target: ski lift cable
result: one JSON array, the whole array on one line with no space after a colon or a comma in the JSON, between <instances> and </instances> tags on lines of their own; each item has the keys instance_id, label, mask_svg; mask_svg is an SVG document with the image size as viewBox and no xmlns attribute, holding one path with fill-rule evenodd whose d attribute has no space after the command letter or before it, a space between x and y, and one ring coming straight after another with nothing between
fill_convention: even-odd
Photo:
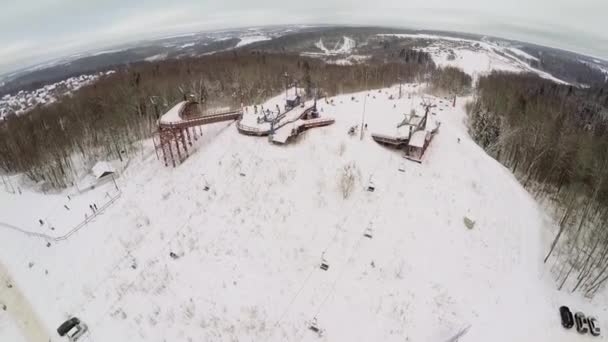
<instances>
[{"instance_id":1,"label":"ski lift cable","mask_svg":"<svg viewBox=\"0 0 608 342\"><path fill-rule=\"evenodd\" d=\"M158 249L158 253L154 254L154 258L158 258L165 249L168 246L177 238L183 229L187 227L192 217L197 211L195 208L181 226L165 244ZM115 265L108 273L95 287L94 293L105 283L112 278L115 273L123 264L123 258L120 258L120 261L115 264ZM127 285L121 293L126 294L140 278L145 270L143 267L138 273L132 282ZM124 295L119 295L108 307L108 308L103 315L107 318L109 313L118 302L122 299ZM81 311L85 306L85 304L81 304L76 306L80 310L73 310L74 312ZM224 160L228 152L226 149L220 158L220 162ZM261 143L257 145L256 152L259 152ZM254 157L251 154L249 161ZM129 255L131 251L127 251Z\"/></svg>"},{"instance_id":2,"label":"ski lift cable","mask_svg":"<svg viewBox=\"0 0 608 342\"><path fill-rule=\"evenodd\" d=\"M326 296L324 298L318 308L313 317L317 317L319 314L322 308L325 303L334 292L337 284L342 277L346 269L348 269L348 263L352 258L355 252L358 248L363 238L363 233L364 235L365 230L363 230L357 241L355 245L352 249L350 253L338 275L332 284L332 285Z\"/></svg>"},{"instance_id":3,"label":"ski lift cable","mask_svg":"<svg viewBox=\"0 0 608 342\"><path fill-rule=\"evenodd\" d=\"M119 260L95 287L93 293L97 293L100 287L108 281L114 278L114 274L124 265L124 259L133 251L127 251L126 256L119 258ZM173 235L164 245L159 248L157 253L153 255L153 258L158 258L168 245L170 245L181 232L188 224L193 216L197 211L195 208L181 226L177 229ZM143 267L132 281L128 284L123 292L126 293L139 279L139 278L143 273L145 269ZM115 300L108 306L108 310L105 311L104 316L107 316L110 311L123 297L121 296ZM74 312L82 311L86 305L83 303L74 307L78 308L71 311ZM228 153L226 149L219 159L223 161Z\"/></svg>"},{"instance_id":4,"label":"ski lift cable","mask_svg":"<svg viewBox=\"0 0 608 342\"><path fill-rule=\"evenodd\" d=\"M311 268L311 270L304 280L302 281L298 290L291 299L273 326L273 328L269 336L272 337L276 328L281 324L287 313L305 288L308 282L311 278L313 273L317 271L319 265L315 263ZM330 247L332 245L341 229L340 229L351 215L358 207L356 204L359 202L357 201L353 203L349 211L349 215L346 215L345 217L335 230L334 234L322 252L322 255L326 253L326 252Z\"/></svg>"},{"instance_id":5,"label":"ski lift cable","mask_svg":"<svg viewBox=\"0 0 608 342\"><path fill-rule=\"evenodd\" d=\"M343 266L338 275L334 280L332 284L331 288L327 294L323 299L317 310L313 316L315 318L318 316L322 308L331 295L334 293L338 283L341 279L345 272L348 268L348 263L352 260L355 253L359 248L360 243L363 239L365 231L369 228L366 226L361 232L355 244L351 250L349 255L344 262L342 266ZM373 212L374 212L376 215L381 205L382 207L384 201L380 201ZM304 329L304 333L302 334L302 338L298 339L298 341L302 341L306 335L305 333L306 329Z\"/></svg>"},{"instance_id":6,"label":"ski lift cable","mask_svg":"<svg viewBox=\"0 0 608 342\"><path fill-rule=\"evenodd\" d=\"M366 226L361 232L357 241L353 247L348 257L345 261L342 268L332 284L331 288L321 302L317 310L313 316L315 318L319 316L323 307L327 301L334 293L340 280L341 280L345 272L348 268L348 263L352 260L362 241L366 231L370 228ZM378 203L374 212L374 217L378 212L380 207L384 207L384 202L387 200L383 200ZM303 338L307 335L303 334L302 338L297 341L303 340Z\"/></svg>"},{"instance_id":7,"label":"ski lift cable","mask_svg":"<svg viewBox=\"0 0 608 342\"><path fill-rule=\"evenodd\" d=\"M287 313L305 288L308 282L311 278L313 273L318 270L318 264L315 264L311 269L309 273L301 284L298 290L288 303L286 307L273 326L273 329L271 329L270 337L272 337L276 328L281 324ZM348 214L343 219L338 225L332 237L322 251L322 256L328 251L335 241L338 235L342 231L341 227L342 228L350 217L353 212L359 208L358 203L366 198L362 196L356 201L352 204ZM379 166L379 162L376 167L376 170Z\"/></svg>"},{"instance_id":8,"label":"ski lift cable","mask_svg":"<svg viewBox=\"0 0 608 342\"><path fill-rule=\"evenodd\" d=\"M362 239L363 235L361 234L354 246L351 250L351 252L345 262L337 277L333 281L330 289L326 295L321 302L313 316L312 315L313 319L316 319L320 313L324 305L327 301L334 293L338 283L341 279L344 274L346 269L348 269L348 262L353 258L354 252L358 249ZM297 339L298 342L301 342L306 336L306 329L304 329L301 338Z\"/></svg>"}]
</instances>

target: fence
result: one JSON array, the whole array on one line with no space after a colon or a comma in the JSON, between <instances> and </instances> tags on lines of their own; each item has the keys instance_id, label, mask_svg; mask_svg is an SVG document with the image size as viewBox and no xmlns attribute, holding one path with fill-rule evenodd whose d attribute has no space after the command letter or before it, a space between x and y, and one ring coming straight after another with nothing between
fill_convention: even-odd
<instances>
[{"instance_id":1,"label":"fence","mask_svg":"<svg viewBox=\"0 0 608 342\"><path fill-rule=\"evenodd\" d=\"M0 222L0 227L2 227L16 231L17 231L31 237L36 237L44 239L48 241L58 242L66 240L72 235L84 227L88 223L109 207L123 194L119 191L116 195L110 198L110 200L103 204L95 213L88 217L62 236L54 237L46 234L29 231L7 223Z\"/></svg>"}]
</instances>

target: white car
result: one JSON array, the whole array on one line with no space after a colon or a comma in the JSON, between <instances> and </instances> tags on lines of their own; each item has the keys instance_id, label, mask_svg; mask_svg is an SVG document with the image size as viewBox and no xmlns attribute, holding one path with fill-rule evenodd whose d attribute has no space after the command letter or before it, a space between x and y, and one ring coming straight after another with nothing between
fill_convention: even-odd
<instances>
[{"instance_id":1,"label":"white car","mask_svg":"<svg viewBox=\"0 0 608 342\"><path fill-rule=\"evenodd\" d=\"M76 342L88 331L88 327L87 325L83 323L79 323L79 324L73 327L67 334L68 338L70 342Z\"/></svg>"}]
</instances>

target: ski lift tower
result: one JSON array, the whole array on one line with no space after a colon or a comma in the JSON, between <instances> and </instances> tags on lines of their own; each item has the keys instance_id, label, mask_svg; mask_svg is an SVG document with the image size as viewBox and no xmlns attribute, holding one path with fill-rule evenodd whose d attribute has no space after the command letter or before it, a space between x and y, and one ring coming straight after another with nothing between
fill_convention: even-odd
<instances>
[{"instance_id":1,"label":"ski lift tower","mask_svg":"<svg viewBox=\"0 0 608 342\"><path fill-rule=\"evenodd\" d=\"M402 78L400 74L398 78L399 82L399 99L403 98L402 97Z\"/></svg>"}]
</instances>

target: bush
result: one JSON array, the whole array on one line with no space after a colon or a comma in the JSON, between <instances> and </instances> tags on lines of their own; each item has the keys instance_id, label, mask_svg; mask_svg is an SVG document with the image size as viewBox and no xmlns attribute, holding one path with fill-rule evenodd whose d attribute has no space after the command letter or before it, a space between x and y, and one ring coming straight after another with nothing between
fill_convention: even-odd
<instances>
[{"instance_id":1,"label":"bush","mask_svg":"<svg viewBox=\"0 0 608 342\"><path fill-rule=\"evenodd\" d=\"M340 174L339 183L339 188L344 199L348 199L352 193L357 179L359 175L359 170L354 162L352 162L344 166Z\"/></svg>"}]
</instances>

